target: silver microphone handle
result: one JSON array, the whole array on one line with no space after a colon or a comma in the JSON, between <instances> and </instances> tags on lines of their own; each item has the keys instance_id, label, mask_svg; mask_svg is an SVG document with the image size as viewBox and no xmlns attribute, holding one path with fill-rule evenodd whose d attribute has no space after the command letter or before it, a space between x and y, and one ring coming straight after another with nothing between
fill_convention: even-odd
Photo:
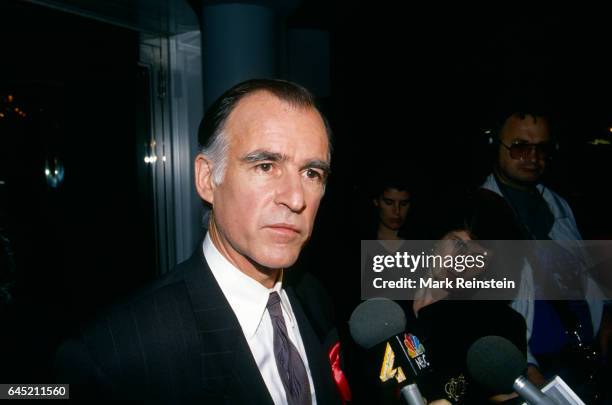
<instances>
[{"instance_id":1,"label":"silver microphone handle","mask_svg":"<svg viewBox=\"0 0 612 405\"><path fill-rule=\"evenodd\" d=\"M426 404L420 392L416 383L415 383L404 386L400 391L401 396L407 405L412 405L427 405Z\"/></svg>"},{"instance_id":2,"label":"silver microphone handle","mask_svg":"<svg viewBox=\"0 0 612 405\"><path fill-rule=\"evenodd\" d=\"M520 376L514 381L513 387L516 393L517 393L530 404L535 405L559 405L554 401L546 396L534 385L524 376Z\"/></svg>"}]
</instances>

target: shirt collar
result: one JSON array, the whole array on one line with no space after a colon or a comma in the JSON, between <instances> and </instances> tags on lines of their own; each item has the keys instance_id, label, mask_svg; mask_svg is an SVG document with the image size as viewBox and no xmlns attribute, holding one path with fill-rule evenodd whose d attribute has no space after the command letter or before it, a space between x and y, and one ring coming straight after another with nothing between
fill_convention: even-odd
<instances>
[{"instance_id":1,"label":"shirt collar","mask_svg":"<svg viewBox=\"0 0 612 405\"><path fill-rule=\"evenodd\" d=\"M216 247L207 232L203 245L203 253L212 273L236 316L246 338L250 339L254 336L263 318L266 308L270 293L276 291L281 296L281 305L288 318L290 326L293 327L294 321L288 298L282 286L284 275L283 270L273 288L267 288L241 271L228 261Z\"/></svg>"}]
</instances>

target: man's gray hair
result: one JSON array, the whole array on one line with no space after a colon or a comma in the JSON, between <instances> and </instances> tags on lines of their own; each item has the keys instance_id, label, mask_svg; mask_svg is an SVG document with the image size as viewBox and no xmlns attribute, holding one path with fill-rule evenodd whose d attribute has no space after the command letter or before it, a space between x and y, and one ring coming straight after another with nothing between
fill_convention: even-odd
<instances>
[{"instance_id":1,"label":"man's gray hair","mask_svg":"<svg viewBox=\"0 0 612 405\"><path fill-rule=\"evenodd\" d=\"M201 153L212 162L212 180L215 185L221 184L223 180L227 165L229 145L229 137L221 130L218 135L215 136L213 142L207 147L202 148Z\"/></svg>"}]
</instances>

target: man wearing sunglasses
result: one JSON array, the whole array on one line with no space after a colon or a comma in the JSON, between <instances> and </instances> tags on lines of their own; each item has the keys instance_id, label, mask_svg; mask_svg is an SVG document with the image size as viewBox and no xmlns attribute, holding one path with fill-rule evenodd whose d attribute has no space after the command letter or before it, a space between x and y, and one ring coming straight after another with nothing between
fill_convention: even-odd
<instances>
[{"instance_id":1,"label":"man wearing sunglasses","mask_svg":"<svg viewBox=\"0 0 612 405\"><path fill-rule=\"evenodd\" d=\"M552 190L539 183L556 150L556 146L551 137L549 122L545 113L532 109L527 109L522 112L513 112L505 117L495 140L495 163L493 171L482 186L504 197L512 211L516 222L522 228L524 240L582 240L571 209L567 202ZM535 300L533 270L530 263L526 263L522 275L522 285L518 297L512 304L513 308L524 316L527 326L529 376L533 382L541 384L552 375L560 373L559 364L565 360L565 349L573 343L568 341L568 308L571 312L571 320L578 320L579 324L593 326L585 328L582 338L590 344L594 342L601 325L603 306L603 301L573 301L568 305ZM581 258L574 257L575 268L580 267ZM550 367L551 359L556 364Z\"/></svg>"},{"instance_id":2,"label":"man wearing sunglasses","mask_svg":"<svg viewBox=\"0 0 612 405\"><path fill-rule=\"evenodd\" d=\"M521 114L514 114L507 119L500 134L498 155L497 174L504 183L520 188L528 188L538 182L546 167L547 162L552 156L554 149L550 136L547 120L543 117Z\"/></svg>"},{"instance_id":3,"label":"man wearing sunglasses","mask_svg":"<svg viewBox=\"0 0 612 405\"><path fill-rule=\"evenodd\" d=\"M545 113L535 110L531 111L510 113L505 117L494 139L495 151L495 161L493 172L483 184L483 188L489 189L503 196L511 207L526 239L542 240L547 239L581 239L571 209L565 200L556 193L540 184L543 175L556 150L556 144L551 137L548 119Z\"/></svg>"}]
</instances>

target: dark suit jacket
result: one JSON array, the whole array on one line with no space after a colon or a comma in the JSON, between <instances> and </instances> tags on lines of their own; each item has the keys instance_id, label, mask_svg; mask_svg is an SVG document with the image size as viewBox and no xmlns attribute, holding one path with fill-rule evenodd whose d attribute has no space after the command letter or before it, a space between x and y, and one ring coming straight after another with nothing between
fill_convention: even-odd
<instances>
[{"instance_id":1,"label":"dark suit jacket","mask_svg":"<svg viewBox=\"0 0 612 405\"><path fill-rule=\"evenodd\" d=\"M82 397L98 399L143 399L151 402L170 403L231 404L273 404L237 319L212 274L200 248L192 257L166 276L150 285L127 302L114 307L88 326L82 328L78 337L65 342L58 351L55 362L57 382L71 383L71 397ZM288 270L285 285L300 330L313 379L318 404L340 403L331 375L331 370L324 345L326 336L333 330L329 315L325 308L329 302L319 286L311 276L295 274Z\"/></svg>"}]
</instances>

